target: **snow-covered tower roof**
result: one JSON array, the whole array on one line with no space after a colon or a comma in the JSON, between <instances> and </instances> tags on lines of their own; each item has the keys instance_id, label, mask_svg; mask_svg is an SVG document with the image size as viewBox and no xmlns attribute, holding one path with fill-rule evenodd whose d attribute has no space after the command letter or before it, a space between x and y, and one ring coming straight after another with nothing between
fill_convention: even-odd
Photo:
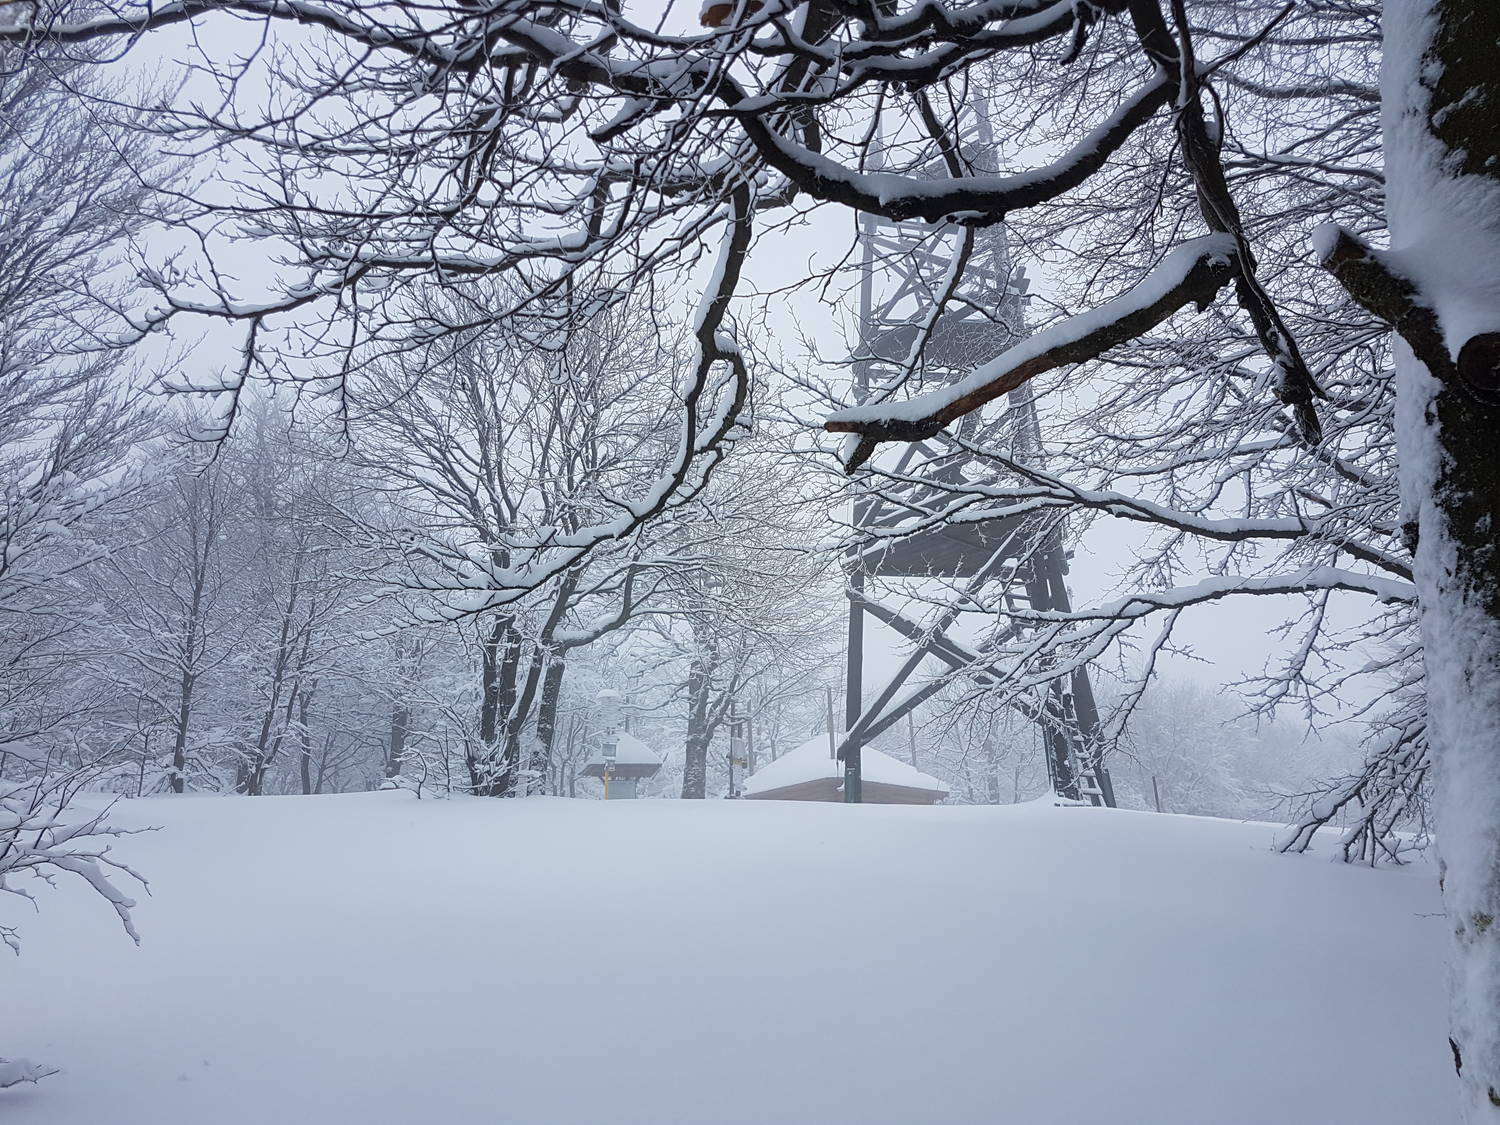
<instances>
[{"instance_id":1,"label":"snow-covered tower roof","mask_svg":"<svg viewBox=\"0 0 1500 1125\"><path fill-rule=\"evenodd\" d=\"M824 731L761 768L746 781L743 794L746 798L842 802L843 764L832 757L829 735ZM867 745L862 750L862 803L933 804L948 796L948 787L942 781ZM837 735L832 742L842 741L842 735Z\"/></svg>"},{"instance_id":2,"label":"snow-covered tower roof","mask_svg":"<svg viewBox=\"0 0 1500 1125\"><path fill-rule=\"evenodd\" d=\"M605 799L631 799L637 797L637 781L651 778L661 769L662 759L651 747L622 728L621 712L625 701L618 691L606 688L596 694L596 707L602 729L599 747L583 766L582 775L603 780Z\"/></svg>"}]
</instances>

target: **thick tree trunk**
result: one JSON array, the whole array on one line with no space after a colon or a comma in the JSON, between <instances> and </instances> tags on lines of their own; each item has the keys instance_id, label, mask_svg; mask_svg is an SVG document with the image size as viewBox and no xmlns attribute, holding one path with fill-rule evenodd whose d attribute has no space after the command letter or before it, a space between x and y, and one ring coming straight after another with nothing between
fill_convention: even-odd
<instances>
[{"instance_id":1,"label":"thick tree trunk","mask_svg":"<svg viewBox=\"0 0 1500 1125\"><path fill-rule=\"evenodd\" d=\"M330 780L331 750L335 740L335 734L334 730L328 730L325 734L317 762L317 766L313 782L313 795L321 794L324 790L327 782L332 779L336 792L339 778L339 771L335 766Z\"/></svg>"},{"instance_id":2,"label":"thick tree trunk","mask_svg":"<svg viewBox=\"0 0 1500 1125\"><path fill-rule=\"evenodd\" d=\"M404 764L404 752L411 719L411 710L409 702L404 698L400 698L393 705L388 740L388 746L384 774L387 779L392 779L400 775Z\"/></svg>"},{"instance_id":3,"label":"thick tree trunk","mask_svg":"<svg viewBox=\"0 0 1500 1125\"><path fill-rule=\"evenodd\" d=\"M998 742L992 730L986 733L983 746L986 758L986 802L995 806L1002 803L999 773L999 751Z\"/></svg>"},{"instance_id":4,"label":"thick tree trunk","mask_svg":"<svg viewBox=\"0 0 1500 1125\"><path fill-rule=\"evenodd\" d=\"M480 747L477 754L469 755L468 764L472 789L476 795L502 797L510 794L517 773L509 732L501 729L501 716L510 714L514 706L520 655L520 640L509 617L497 620L481 647L481 670Z\"/></svg>"},{"instance_id":5,"label":"thick tree trunk","mask_svg":"<svg viewBox=\"0 0 1500 1125\"><path fill-rule=\"evenodd\" d=\"M1383 85L1393 265L1415 285L1417 315L1436 314L1435 346L1425 347L1421 334L1398 322L1406 339L1398 345L1398 437L1404 500L1418 532L1415 565L1427 668L1429 732L1436 770L1435 814L1445 902L1451 928L1451 1047L1460 1076L1465 1120L1500 1121L1500 747L1500 455L1500 133L1500 5L1493 0L1387 0Z\"/></svg>"},{"instance_id":6,"label":"thick tree trunk","mask_svg":"<svg viewBox=\"0 0 1500 1125\"><path fill-rule=\"evenodd\" d=\"M197 680L198 657L201 651L200 639L203 623L203 602L208 580L208 555L212 548L211 542L205 545L201 553L194 551L193 584L190 595L187 619L183 624L178 709L175 726L170 783L171 791L179 794L185 792L186 755L192 715L193 698Z\"/></svg>"},{"instance_id":7,"label":"thick tree trunk","mask_svg":"<svg viewBox=\"0 0 1500 1125\"><path fill-rule=\"evenodd\" d=\"M686 799L705 799L707 792L707 752L712 733L709 728L708 714L712 683L713 656L701 648L691 665L687 682L688 712L682 797Z\"/></svg>"},{"instance_id":8,"label":"thick tree trunk","mask_svg":"<svg viewBox=\"0 0 1500 1125\"><path fill-rule=\"evenodd\" d=\"M314 682L298 695L298 743L300 777L303 795L312 795L316 790L312 765L313 758L310 725L310 705L312 696L316 688L316 682Z\"/></svg>"},{"instance_id":9,"label":"thick tree trunk","mask_svg":"<svg viewBox=\"0 0 1500 1125\"><path fill-rule=\"evenodd\" d=\"M538 763L546 761L535 749L522 761L523 738L528 719L538 698L538 690L545 678L544 671L548 664L548 651L540 644L533 647L524 682L519 679L519 658L517 662L517 685L510 708L506 729L505 758L511 777L505 796L523 796L539 790L546 775L537 772Z\"/></svg>"},{"instance_id":10,"label":"thick tree trunk","mask_svg":"<svg viewBox=\"0 0 1500 1125\"><path fill-rule=\"evenodd\" d=\"M181 676L178 712L175 725L170 783L171 791L180 794L185 791L186 753L192 710L192 701L196 678L190 669L185 668Z\"/></svg>"},{"instance_id":11,"label":"thick tree trunk","mask_svg":"<svg viewBox=\"0 0 1500 1125\"><path fill-rule=\"evenodd\" d=\"M560 656L556 656L548 663L541 691L536 729L537 745L530 767L539 789L550 776L556 733L557 717L566 670L566 661Z\"/></svg>"},{"instance_id":12,"label":"thick tree trunk","mask_svg":"<svg viewBox=\"0 0 1500 1125\"><path fill-rule=\"evenodd\" d=\"M471 787L475 795L484 795L490 780L487 768L488 760L494 756L494 746L497 733L501 688L500 684L501 644L507 623L503 619L495 622L481 646L481 691L479 725L479 750L466 755Z\"/></svg>"},{"instance_id":13,"label":"thick tree trunk","mask_svg":"<svg viewBox=\"0 0 1500 1125\"><path fill-rule=\"evenodd\" d=\"M422 647L403 634L398 636L394 649L394 654L399 677L392 702L385 763L383 772L386 779L399 777L404 767L405 750L412 718L411 698L421 669Z\"/></svg>"},{"instance_id":14,"label":"thick tree trunk","mask_svg":"<svg viewBox=\"0 0 1500 1125\"><path fill-rule=\"evenodd\" d=\"M705 799L707 787L707 757L708 739L700 734L695 734L688 737L685 744L685 761L682 796L685 799Z\"/></svg>"}]
</instances>

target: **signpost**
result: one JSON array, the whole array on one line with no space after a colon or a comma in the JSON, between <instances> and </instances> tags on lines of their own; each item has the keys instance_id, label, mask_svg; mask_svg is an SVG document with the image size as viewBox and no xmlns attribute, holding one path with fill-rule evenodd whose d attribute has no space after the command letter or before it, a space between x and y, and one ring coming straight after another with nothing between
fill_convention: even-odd
<instances>
[{"instance_id":1,"label":"signpost","mask_svg":"<svg viewBox=\"0 0 1500 1125\"><path fill-rule=\"evenodd\" d=\"M736 798L740 795L735 783L735 771L738 766L747 776L754 771L755 765L751 734L752 724L749 709L739 710L736 701L731 700L728 718L729 740L728 764L729 770L729 797Z\"/></svg>"}]
</instances>

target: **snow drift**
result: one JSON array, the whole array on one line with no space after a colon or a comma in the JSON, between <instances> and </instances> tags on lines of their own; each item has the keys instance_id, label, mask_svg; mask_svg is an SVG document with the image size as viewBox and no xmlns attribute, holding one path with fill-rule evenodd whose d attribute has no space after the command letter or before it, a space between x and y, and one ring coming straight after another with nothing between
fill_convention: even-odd
<instances>
[{"instance_id":1,"label":"snow drift","mask_svg":"<svg viewBox=\"0 0 1500 1125\"><path fill-rule=\"evenodd\" d=\"M117 845L152 881L136 914L144 944L136 949L86 888L61 887L24 918L24 955L0 961L0 1050L63 1068L41 1084L0 1091L6 1125L193 1125L481 1123L976 1123L1178 1125L1344 1122L1395 1125L1446 1120L1451 1108L1440 959L1444 930L1430 867L1376 870L1272 853L1270 826L1094 809L856 806L745 802L424 800L391 792L358 796L141 800L117 806L117 822L163 826Z\"/></svg>"}]
</instances>

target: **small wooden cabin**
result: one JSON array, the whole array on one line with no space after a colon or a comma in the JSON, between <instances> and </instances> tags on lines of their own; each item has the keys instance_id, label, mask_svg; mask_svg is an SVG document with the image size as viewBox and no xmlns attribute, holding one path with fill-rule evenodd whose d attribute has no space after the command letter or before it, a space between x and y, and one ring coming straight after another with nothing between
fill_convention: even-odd
<instances>
[{"instance_id":1,"label":"small wooden cabin","mask_svg":"<svg viewBox=\"0 0 1500 1125\"><path fill-rule=\"evenodd\" d=\"M648 744L625 731L614 731L606 734L602 746L587 761L581 771L582 776L592 777L606 781L606 796L613 799L629 799L637 797L637 781L652 778L662 767L662 760Z\"/></svg>"},{"instance_id":2,"label":"small wooden cabin","mask_svg":"<svg viewBox=\"0 0 1500 1125\"><path fill-rule=\"evenodd\" d=\"M748 799L814 801L838 803L843 802L843 763L834 758L829 736L825 731L764 766L748 777L742 795ZM948 788L942 781L867 745L861 751L862 803L883 804L935 804L948 796Z\"/></svg>"}]
</instances>

